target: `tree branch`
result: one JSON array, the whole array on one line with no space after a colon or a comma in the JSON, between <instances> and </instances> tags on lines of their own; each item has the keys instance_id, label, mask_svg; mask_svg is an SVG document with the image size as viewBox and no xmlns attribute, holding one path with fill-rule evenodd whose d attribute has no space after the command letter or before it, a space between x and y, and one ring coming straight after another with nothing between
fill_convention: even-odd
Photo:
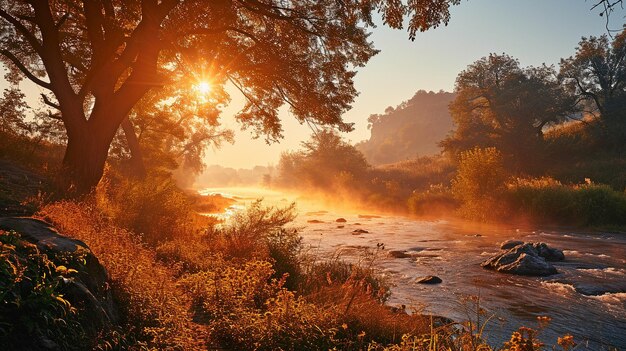
<instances>
[{"instance_id":1,"label":"tree branch","mask_svg":"<svg viewBox=\"0 0 626 351\"><path fill-rule=\"evenodd\" d=\"M61 110L60 106L57 104L52 102L44 93L40 94L45 104L56 109Z\"/></svg>"},{"instance_id":2,"label":"tree branch","mask_svg":"<svg viewBox=\"0 0 626 351\"><path fill-rule=\"evenodd\" d=\"M1 54L11 60L16 67L30 80L36 84L44 88L51 90L51 84L40 79L27 69L23 63L19 61L19 59L7 50L0 50L0 54Z\"/></svg>"},{"instance_id":3,"label":"tree branch","mask_svg":"<svg viewBox=\"0 0 626 351\"><path fill-rule=\"evenodd\" d=\"M36 52L41 55L43 49L42 45L32 33L20 22L15 18L8 13L1 9L0 10L0 16L12 24L17 31L24 36L31 45Z\"/></svg>"}]
</instances>

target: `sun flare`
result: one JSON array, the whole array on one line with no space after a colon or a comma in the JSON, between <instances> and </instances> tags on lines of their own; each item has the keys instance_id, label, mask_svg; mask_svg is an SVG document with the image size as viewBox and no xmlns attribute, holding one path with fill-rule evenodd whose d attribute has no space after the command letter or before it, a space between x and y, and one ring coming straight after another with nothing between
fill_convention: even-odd
<instances>
[{"instance_id":1,"label":"sun flare","mask_svg":"<svg viewBox=\"0 0 626 351\"><path fill-rule=\"evenodd\" d=\"M200 94L205 95L211 92L212 88L210 83L206 81L201 81L195 86L195 90Z\"/></svg>"}]
</instances>

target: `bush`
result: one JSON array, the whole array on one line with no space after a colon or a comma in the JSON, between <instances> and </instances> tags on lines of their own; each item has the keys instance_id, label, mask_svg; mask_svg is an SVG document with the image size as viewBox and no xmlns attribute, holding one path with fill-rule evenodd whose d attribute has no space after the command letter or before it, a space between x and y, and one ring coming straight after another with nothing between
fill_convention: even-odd
<instances>
[{"instance_id":1,"label":"bush","mask_svg":"<svg viewBox=\"0 0 626 351\"><path fill-rule=\"evenodd\" d=\"M192 226L194 214L188 196L176 186L175 181L168 175L152 173L142 180L129 178L118 173L108 166L105 173L97 188L95 196L98 209L118 226L143 236L143 240L153 245L163 242L189 230Z\"/></svg>"},{"instance_id":2,"label":"bush","mask_svg":"<svg viewBox=\"0 0 626 351\"><path fill-rule=\"evenodd\" d=\"M53 262L47 255L39 252L36 246L22 240L19 233L0 231L0 345L4 349L39 349L47 345L53 345L64 350L82 350L90 347L89 340L79 322L77 311L63 296L63 279L77 273L79 257L70 260L71 266Z\"/></svg>"},{"instance_id":3,"label":"bush","mask_svg":"<svg viewBox=\"0 0 626 351\"><path fill-rule=\"evenodd\" d=\"M607 185L595 184L591 183L575 186L567 186L550 178L529 179L518 179L509 185L507 197L508 206L515 211L525 215L535 221L547 223L584 226L617 226L626 224L626 194L617 192Z\"/></svg>"},{"instance_id":4,"label":"bush","mask_svg":"<svg viewBox=\"0 0 626 351\"><path fill-rule=\"evenodd\" d=\"M260 258L264 258L268 257L269 251L268 243L271 237L276 237L277 233L284 230L284 226L291 222L295 217L295 204L282 208L263 206L262 200L257 200L247 207L245 211L237 212L228 220L226 224L215 228L208 228L207 239L214 242L217 250L221 252L228 257L240 259Z\"/></svg>"},{"instance_id":5,"label":"bush","mask_svg":"<svg viewBox=\"0 0 626 351\"><path fill-rule=\"evenodd\" d=\"M502 217L506 211L501 206L502 203L501 198L505 189L505 182L507 178L507 174L503 165L503 159L501 153L495 148L491 147L486 149L476 148L461 153L458 171L456 176L452 182L452 191L455 197L461 202L460 213L463 217L479 221L485 221Z\"/></svg>"},{"instance_id":6,"label":"bush","mask_svg":"<svg viewBox=\"0 0 626 351\"><path fill-rule=\"evenodd\" d=\"M407 206L410 213L418 216L437 215L444 215L453 211L458 208L458 202L453 195L450 188L445 187L441 184L431 185L429 189L423 192L416 191L407 199Z\"/></svg>"},{"instance_id":7,"label":"bush","mask_svg":"<svg viewBox=\"0 0 626 351\"><path fill-rule=\"evenodd\" d=\"M333 315L299 298L283 287L284 279L272 279L274 272L270 262L253 260L240 264L234 264L223 261L214 269L186 275L179 281L189 294L195 297L196 311L196 318L210 325L213 340L218 340L221 347L240 350L315 350L332 348L333 328Z\"/></svg>"}]
</instances>

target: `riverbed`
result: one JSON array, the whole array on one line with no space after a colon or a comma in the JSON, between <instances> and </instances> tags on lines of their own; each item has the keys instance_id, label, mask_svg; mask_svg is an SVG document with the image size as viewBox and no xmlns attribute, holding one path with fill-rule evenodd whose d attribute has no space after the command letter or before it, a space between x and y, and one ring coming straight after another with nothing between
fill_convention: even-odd
<instances>
[{"instance_id":1,"label":"riverbed","mask_svg":"<svg viewBox=\"0 0 626 351\"><path fill-rule=\"evenodd\" d=\"M404 305L422 312L444 316L459 321L476 318L472 302L478 297L484 312L482 319L490 318L485 333L492 344L499 346L520 326L538 327L537 317L549 316L552 320L541 331L540 338L548 344L555 344L558 336L573 334L576 342L582 344L576 350L611 350L610 346L626 351L626 234L602 232L583 232L560 228L554 229L502 227L494 228L474 226L446 220L420 220L398 215L385 214L336 206L305 198L262 189L222 188L206 189L201 193L218 193L238 200L223 216L242 209L257 198L264 198L267 205L284 206L296 201L299 214L293 225L298 227L306 245L321 255L340 253L347 260L355 260L366 250L375 250L378 244L384 244L385 249L377 254L376 264L393 284L388 304L395 306ZM481 262L500 251L499 244L509 239L546 243L564 251L566 260L554 264L560 274L541 278L509 275L486 270L480 267ZM441 284L427 285L417 283L416 278L434 274L443 280ZM390 256L389 251L402 251L409 257L395 258ZM346 222L336 222L341 217Z\"/></svg>"}]
</instances>

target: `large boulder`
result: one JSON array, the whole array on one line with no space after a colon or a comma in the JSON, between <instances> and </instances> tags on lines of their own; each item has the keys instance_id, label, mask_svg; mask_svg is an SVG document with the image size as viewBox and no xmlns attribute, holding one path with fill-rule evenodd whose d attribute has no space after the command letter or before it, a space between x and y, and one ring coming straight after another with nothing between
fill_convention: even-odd
<instances>
[{"instance_id":1,"label":"large boulder","mask_svg":"<svg viewBox=\"0 0 626 351\"><path fill-rule=\"evenodd\" d=\"M559 261L564 259L564 253L560 250L548 247L546 243L523 243L512 247L501 253L490 258L481 264L482 267L500 272L520 275L533 276L546 276L559 273L556 269L549 261Z\"/></svg>"},{"instance_id":2,"label":"large boulder","mask_svg":"<svg viewBox=\"0 0 626 351\"><path fill-rule=\"evenodd\" d=\"M38 219L27 217L2 217L0 221L0 230L14 231L20 234L22 239L36 245L40 252L47 254L50 259L54 261L56 257L62 257L68 254L79 254L85 259L76 276L69 278L64 278L62 282L65 296L74 306L80 307L84 320L96 329L119 324L119 311L113 299L111 291L107 282L108 276L105 269L84 242L61 235L58 231L49 224Z\"/></svg>"}]
</instances>

